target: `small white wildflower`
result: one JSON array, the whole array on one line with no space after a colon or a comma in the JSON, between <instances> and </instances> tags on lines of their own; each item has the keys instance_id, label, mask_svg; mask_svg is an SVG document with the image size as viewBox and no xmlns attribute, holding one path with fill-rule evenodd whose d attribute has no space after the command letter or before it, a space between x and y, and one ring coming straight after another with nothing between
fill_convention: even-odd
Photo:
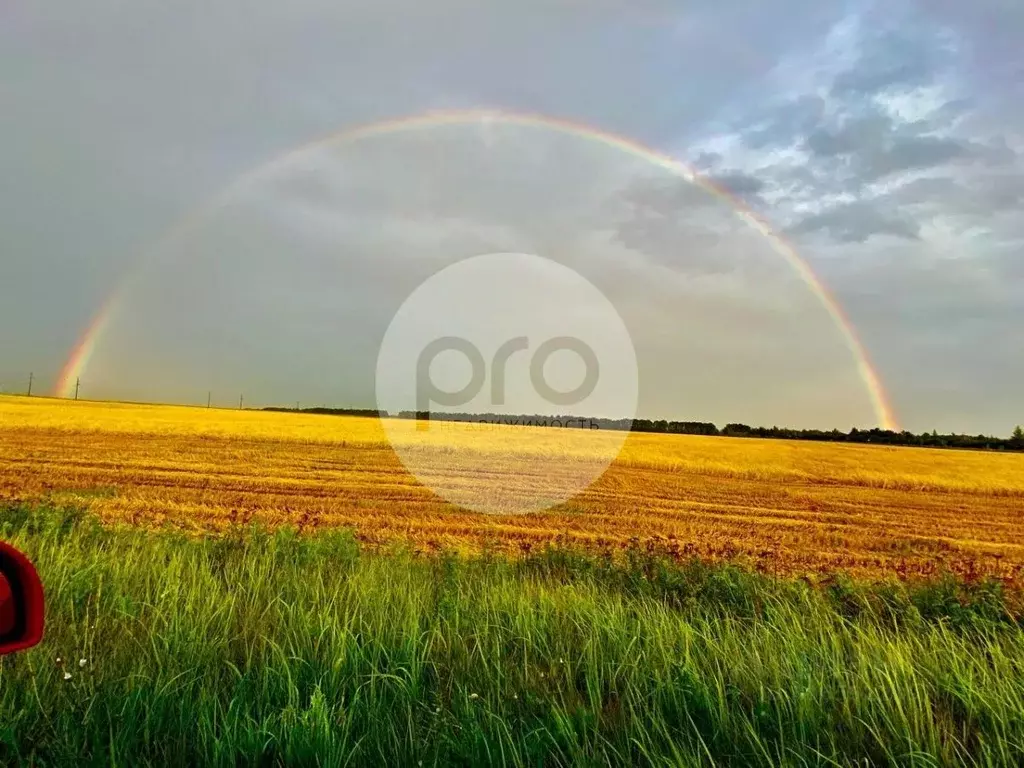
<instances>
[{"instance_id":1,"label":"small white wildflower","mask_svg":"<svg viewBox=\"0 0 1024 768\"><path fill-rule=\"evenodd\" d=\"M473 700L480 698L478 697L480 696L476 693L471 693L470 695L470 699Z\"/></svg>"},{"instance_id":2,"label":"small white wildflower","mask_svg":"<svg viewBox=\"0 0 1024 768\"><path fill-rule=\"evenodd\" d=\"M517 694L513 694L512 698L514 699L512 700L518 700L518 696Z\"/></svg>"},{"instance_id":3,"label":"small white wildflower","mask_svg":"<svg viewBox=\"0 0 1024 768\"><path fill-rule=\"evenodd\" d=\"M80 668L84 668L87 664L87 659L82 657L79 661L79 666Z\"/></svg>"},{"instance_id":4,"label":"small white wildflower","mask_svg":"<svg viewBox=\"0 0 1024 768\"><path fill-rule=\"evenodd\" d=\"M56 662L57 664L61 664L62 662L61 657L57 656L59 657L56 657Z\"/></svg>"},{"instance_id":5,"label":"small white wildflower","mask_svg":"<svg viewBox=\"0 0 1024 768\"><path fill-rule=\"evenodd\" d=\"M70 672L65 672L64 675L64 679L65 681L69 680L73 677L72 676Z\"/></svg>"}]
</instances>

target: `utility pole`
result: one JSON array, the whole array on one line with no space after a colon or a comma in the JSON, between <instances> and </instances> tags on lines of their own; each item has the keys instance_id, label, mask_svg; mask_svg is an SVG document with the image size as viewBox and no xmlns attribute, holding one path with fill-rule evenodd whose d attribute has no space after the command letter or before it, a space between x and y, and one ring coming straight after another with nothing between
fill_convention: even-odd
<instances>
[{"instance_id":1,"label":"utility pole","mask_svg":"<svg viewBox=\"0 0 1024 768\"><path fill-rule=\"evenodd\" d=\"M239 409L242 409L243 407L243 395L240 395L239 404Z\"/></svg>"},{"instance_id":2,"label":"utility pole","mask_svg":"<svg viewBox=\"0 0 1024 768\"><path fill-rule=\"evenodd\" d=\"M27 396L31 397L34 377L34 373L30 372L28 387Z\"/></svg>"},{"instance_id":3,"label":"utility pole","mask_svg":"<svg viewBox=\"0 0 1024 768\"><path fill-rule=\"evenodd\" d=\"M211 402L212 392L208 390L208 397L207 408L209 409L211 406Z\"/></svg>"},{"instance_id":4,"label":"utility pole","mask_svg":"<svg viewBox=\"0 0 1024 768\"><path fill-rule=\"evenodd\" d=\"M79 396L80 380L80 378L76 378L76 383L75 394L74 398L77 402Z\"/></svg>"},{"instance_id":5,"label":"utility pole","mask_svg":"<svg viewBox=\"0 0 1024 768\"><path fill-rule=\"evenodd\" d=\"M295 410L298 411L300 410L300 404L297 400Z\"/></svg>"}]
</instances>

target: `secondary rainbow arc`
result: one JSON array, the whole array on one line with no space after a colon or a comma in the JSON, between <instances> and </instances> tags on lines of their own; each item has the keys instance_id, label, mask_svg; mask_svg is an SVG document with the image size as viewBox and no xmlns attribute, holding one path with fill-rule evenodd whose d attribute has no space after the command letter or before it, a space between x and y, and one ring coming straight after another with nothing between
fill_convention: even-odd
<instances>
[{"instance_id":1,"label":"secondary rainbow arc","mask_svg":"<svg viewBox=\"0 0 1024 768\"><path fill-rule=\"evenodd\" d=\"M878 423L885 429L899 429L893 408L865 347L839 302L792 244L775 231L768 222L741 199L679 160L628 138L568 120L544 115L496 110L471 109L421 113L390 120L376 122L341 131L307 142L240 176L209 203L188 215L170 230L154 245L153 250L190 230L228 202L237 191L285 166L302 154L315 149L403 131L419 130L446 125L467 125L489 120L505 124L551 129L616 148L692 182L731 206L740 218L763 235L776 253L783 257L817 298L838 328L854 360L859 375L869 396ZM74 391L76 381L82 377L99 342L114 316L128 279L126 276L106 300L74 347L60 374L54 393L57 397L69 397Z\"/></svg>"}]
</instances>

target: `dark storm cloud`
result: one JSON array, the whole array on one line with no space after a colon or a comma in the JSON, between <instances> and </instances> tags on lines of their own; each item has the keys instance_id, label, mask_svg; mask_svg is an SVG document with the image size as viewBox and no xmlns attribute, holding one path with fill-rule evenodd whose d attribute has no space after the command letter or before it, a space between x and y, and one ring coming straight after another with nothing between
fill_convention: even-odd
<instances>
[{"instance_id":1,"label":"dark storm cloud","mask_svg":"<svg viewBox=\"0 0 1024 768\"><path fill-rule=\"evenodd\" d=\"M847 118L834 127L820 127L805 138L804 146L814 157L826 160L841 159L859 183L868 183L902 172L948 166L956 162L1012 161L1015 155L1001 138L1001 144L987 145L960 137L934 133L948 127L948 122L920 120L902 124L874 106ZM945 111L953 112L953 101L944 104Z\"/></svg>"},{"instance_id":2,"label":"dark storm cloud","mask_svg":"<svg viewBox=\"0 0 1024 768\"><path fill-rule=\"evenodd\" d=\"M937 71L949 63L950 53L947 46L936 40L928 26L909 23L895 26L884 8L878 7L874 12L866 14L863 21L866 32L861 43L864 54L855 66L840 72L835 78L830 88L832 96L844 98L868 97L886 89L920 87L931 83ZM896 16L900 15L897 5Z\"/></svg>"},{"instance_id":3,"label":"dark storm cloud","mask_svg":"<svg viewBox=\"0 0 1024 768\"><path fill-rule=\"evenodd\" d=\"M960 218L973 223L982 223L1004 214L1016 211L1024 204L1024 170L1015 164L1005 168L999 168L973 174L965 178L946 176L933 176L917 178L895 189L889 194L881 198L881 203L891 209L897 208L905 210L942 211L945 215Z\"/></svg>"},{"instance_id":4,"label":"dark storm cloud","mask_svg":"<svg viewBox=\"0 0 1024 768\"><path fill-rule=\"evenodd\" d=\"M815 131L821 124L825 110L826 102L821 96L803 94L789 100L773 109L769 118L761 124L745 133L745 142L754 149L766 149L790 145L793 141L793 137L806 135Z\"/></svg>"},{"instance_id":5,"label":"dark storm cloud","mask_svg":"<svg viewBox=\"0 0 1024 768\"><path fill-rule=\"evenodd\" d=\"M765 188L765 182L755 176L738 171L727 171L714 174L708 176L709 183L747 201L756 201L760 192Z\"/></svg>"},{"instance_id":6,"label":"dark storm cloud","mask_svg":"<svg viewBox=\"0 0 1024 768\"><path fill-rule=\"evenodd\" d=\"M680 179L644 179L633 182L614 199L609 207L614 222L613 239L621 245L688 274L699 275L724 275L751 268L762 261L764 248L742 248L737 245L757 236L749 226L737 216L731 201L708 189L708 184L744 199L755 199L764 185L758 178L741 172L721 172L707 177L699 183Z\"/></svg>"},{"instance_id":7,"label":"dark storm cloud","mask_svg":"<svg viewBox=\"0 0 1024 768\"><path fill-rule=\"evenodd\" d=\"M874 180L903 171L932 168L972 156L972 145L967 142L949 138L929 136L905 136L895 135L889 144L876 152L868 154L865 158L863 175L868 179Z\"/></svg>"},{"instance_id":8,"label":"dark storm cloud","mask_svg":"<svg viewBox=\"0 0 1024 768\"><path fill-rule=\"evenodd\" d=\"M885 212L880 206L864 201L854 201L829 208L822 212L807 217L789 231L793 234L801 234L825 232L838 241L846 243L862 243L874 236L884 235L916 241L920 236L920 226L908 218Z\"/></svg>"},{"instance_id":9,"label":"dark storm cloud","mask_svg":"<svg viewBox=\"0 0 1024 768\"><path fill-rule=\"evenodd\" d=\"M714 167L722 161L722 156L718 153L705 151L700 153L689 163L695 170L704 171Z\"/></svg>"},{"instance_id":10,"label":"dark storm cloud","mask_svg":"<svg viewBox=\"0 0 1024 768\"><path fill-rule=\"evenodd\" d=\"M870 147L882 145L893 130L893 121L885 115L875 112L871 114L851 117L839 126L831 129L824 126L816 128L804 139L804 146L817 157L829 158L859 153Z\"/></svg>"}]
</instances>

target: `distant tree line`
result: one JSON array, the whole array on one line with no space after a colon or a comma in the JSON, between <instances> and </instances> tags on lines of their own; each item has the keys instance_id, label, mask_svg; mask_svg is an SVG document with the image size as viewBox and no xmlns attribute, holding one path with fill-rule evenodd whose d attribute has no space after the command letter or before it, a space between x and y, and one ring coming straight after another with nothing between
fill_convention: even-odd
<instances>
[{"instance_id":1,"label":"distant tree line","mask_svg":"<svg viewBox=\"0 0 1024 768\"><path fill-rule=\"evenodd\" d=\"M402 411L396 414L370 409L320 407L300 409L304 413L358 416L430 419L441 421L543 427L589 429L630 430L635 432L778 439L963 449L1024 451L1024 428L1017 426L1009 438L980 435L940 434L936 432L917 434L907 431L884 430L877 428L866 430L854 428L847 432L836 429L828 430L755 427L740 423L729 423L720 429L711 422L637 419L612 419L566 415L521 415ZM298 412L297 408L265 408L264 410L282 412Z\"/></svg>"},{"instance_id":2,"label":"distant tree line","mask_svg":"<svg viewBox=\"0 0 1024 768\"><path fill-rule=\"evenodd\" d=\"M304 408L272 407L263 408L264 411L297 413L296 412L313 414L326 415L361 416L366 417L380 417L384 418L389 417L388 412L375 409L343 408L330 408L321 406L321 407Z\"/></svg>"},{"instance_id":3,"label":"distant tree line","mask_svg":"<svg viewBox=\"0 0 1024 768\"><path fill-rule=\"evenodd\" d=\"M725 436L770 438L855 443L869 443L889 445L986 450L1001 450L1024 451L1024 437L1019 426L1009 439L982 435L940 434L936 432L917 434L905 430L899 432L874 428L866 431L855 428L846 433L836 429L828 431L807 429L802 430L773 427L753 427L743 424L728 424L718 433Z\"/></svg>"}]
</instances>

